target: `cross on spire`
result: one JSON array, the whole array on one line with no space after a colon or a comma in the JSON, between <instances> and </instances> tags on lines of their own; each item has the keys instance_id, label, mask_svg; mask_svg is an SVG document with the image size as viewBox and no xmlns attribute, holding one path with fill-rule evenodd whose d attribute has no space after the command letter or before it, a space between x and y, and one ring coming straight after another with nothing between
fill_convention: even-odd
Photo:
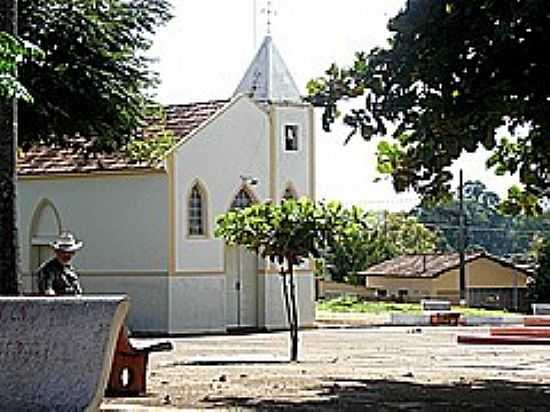
<instances>
[{"instance_id":1,"label":"cross on spire","mask_svg":"<svg viewBox=\"0 0 550 412\"><path fill-rule=\"evenodd\" d=\"M269 36L271 33L272 18L276 16L277 15L277 11L273 8L272 2L273 1L269 0L267 1L267 5L265 8L261 9L261 14L266 14L267 18L267 35Z\"/></svg>"}]
</instances>

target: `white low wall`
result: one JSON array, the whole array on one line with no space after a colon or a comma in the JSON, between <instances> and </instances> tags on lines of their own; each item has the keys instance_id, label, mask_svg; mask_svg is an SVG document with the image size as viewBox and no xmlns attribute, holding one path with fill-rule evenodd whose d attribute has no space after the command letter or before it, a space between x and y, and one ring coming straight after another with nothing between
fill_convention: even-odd
<instances>
[{"instance_id":1,"label":"white low wall","mask_svg":"<svg viewBox=\"0 0 550 412\"><path fill-rule=\"evenodd\" d=\"M157 334L161 335L169 332L169 326L168 322L169 316L168 308L169 302L169 284L167 275L157 275L123 276L104 276L84 275L80 277L85 294L126 294L130 302L130 307L126 324L132 333Z\"/></svg>"},{"instance_id":2,"label":"white low wall","mask_svg":"<svg viewBox=\"0 0 550 412\"><path fill-rule=\"evenodd\" d=\"M550 304L534 303L536 304L532 304L533 315L549 315L550 313Z\"/></svg>"},{"instance_id":3,"label":"white low wall","mask_svg":"<svg viewBox=\"0 0 550 412\"><path fill-rule=\"evenodd\" d=\"M468 326L475 326L492 325L496 326L503 325L518 325L523 324L523 316L508 316L494 317L472 316L462 316L460 320L460 324Z\"/></svg>"},{"instance_id":4,"label":"white low wall","mask_svg":"<svg viewBox=\"0 0 550 412\"><path fill-rule=\"evenodd\" d=\"M392 325L413 326L427 326L431 325L431 314L417 314L419 315L412 314L390 313L390 322Z\"/></svg>"},{"instance_id":5,"label":"white low wall","mask_svg":"<svg viewBox=\"0 0 550 412\"><path fill-rule=\"evenodd\" d=\"M275 274L261 277L261 284L263 287L263 298L265 302L263 322L259 326L269 330L286 329L288 325L282 289L282 276ZM299 304L298 309L298 318L300 327L313 327L315 323L315 290L314 279L311 273L301 272L295 275L297 294Z\"/></svg>"},{"instance_id":6,"label":"white low wall","mask_svg":"<svg viewBox=\"0 0 550 412\"><path fill-rule=\"evenodd\" d=\"M224 276L222 274L210 276L205 275L178 277L170 278L170 307L169 332L172 334L189 333L218 332L225 332L225 317L224 306L225 287Z\"/></svg>"}]
</instances>

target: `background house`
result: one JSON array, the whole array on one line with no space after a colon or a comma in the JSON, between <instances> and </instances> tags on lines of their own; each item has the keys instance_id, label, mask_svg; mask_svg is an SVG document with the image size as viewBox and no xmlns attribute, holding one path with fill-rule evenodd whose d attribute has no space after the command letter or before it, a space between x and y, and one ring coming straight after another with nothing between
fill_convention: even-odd
<instances>
[{"instance_id":1,"label":"background house","mask_svg":"<svg viewBox=\"0 0 550 412\"><path fill-rule=\"evenodd\" d=\"M459 302L459 273L460 261L458 253L445 253L441 254L429 254L400 256L373 266L357 275L364 277L365 286L371 291L373 296L384 298L397 298L409 301L418 301L424 298L448 299L455 304ZM482 253L467 254L465 268L468 305L472 307L488 307L514 309L524 307L526 303L526 296L528 280L530 273L526 270L500 258Z\"/></svg>"},{"instance_id":2,"label":"background house","mask_svg":"<svg viewBox=\"0 0 550 412\"><path fill-rule=\"evenodd\" d=\"M288 70L271 39L267 36L231 99L167 106L158 126L174 134L177 143L160 165L132 161L120 154L86 156L84 142L75 141L73 147L66 149L36 147L22 154L18 160L18 201L19 237L26 292L36 290L36 282L31 272L50 255L48 244L61 230L71 230L86 243L75 259L85 293L128 293L131 304L128 322L133 331L156 333L218 332L234 328L283 328L286 324L279 270L241 247L229 247L213 235L216 217L235 207L242 207L269 199L276 203L287 196L315 198L315 140L313 107L303 102ZM311 269L306 265L299 268L296 276L301 327L314 322L314 287Z\"/></svg>"}]
</instances>

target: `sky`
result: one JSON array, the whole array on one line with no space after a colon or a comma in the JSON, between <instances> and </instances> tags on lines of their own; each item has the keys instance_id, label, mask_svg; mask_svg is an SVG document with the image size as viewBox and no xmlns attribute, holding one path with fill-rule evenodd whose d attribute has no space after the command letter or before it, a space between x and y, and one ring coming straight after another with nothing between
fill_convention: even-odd
<instances>
[{"instance_id":1,"label":"sky","mask_svg":"<svg viewBox=\"0 0 550 412\"><path fill-rule=\"evenodd\" d=\"M267 32L267 0L172 0L174 19L156 34L150 55L158 59L155 68L159 73L161 81L157 97L161 103L188 103L231 97ZM374 47L385 46L390 35L386 28L388 19L396 14L406 4L406 0L271 0L271 7L274 12L271 19L270 33L300 90L305 96L307 82L312 78L319 77L334 62L340 65L352 64L355 51L368 51ZM373 183L377 176L375 152L377 141L367 143L357 136L347 145L342 144L350 129L336 125L330 134L323 132L320 124L321 110L316 117L317 147L317 199L337 199L348 205L355 204L370 209L406 210L418 204L418 196L412 192L396 194L389 180ZM498 178L483 168L487 153L481 152L462 157L459 164L452 168L458 180L458 168L463 167L465 180L482 180L490 189L502 196L511 179Z\"/></svg>"}]
</instances>

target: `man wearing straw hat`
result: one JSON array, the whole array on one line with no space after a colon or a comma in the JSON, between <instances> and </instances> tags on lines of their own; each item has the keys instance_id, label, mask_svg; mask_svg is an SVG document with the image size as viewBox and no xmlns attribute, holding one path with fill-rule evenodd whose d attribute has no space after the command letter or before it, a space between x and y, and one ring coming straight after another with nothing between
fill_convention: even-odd
<instances>
[{"instance_id":1,"label":"man wearing straw hat","mask_svg":"<svg viewBox=\"0 0 550 412\"><path fill-rule=\"evenodd\" d=\"M72 259L77 250L81 248L83 244L81 241L77 241L72 233L68 232L62 232L56 240L50 243L55 255L55 256L40 266L37 272L39 293L46 295L80 295L82 291L77 274L71 264Z\"/></svg>"}]
</instances>

